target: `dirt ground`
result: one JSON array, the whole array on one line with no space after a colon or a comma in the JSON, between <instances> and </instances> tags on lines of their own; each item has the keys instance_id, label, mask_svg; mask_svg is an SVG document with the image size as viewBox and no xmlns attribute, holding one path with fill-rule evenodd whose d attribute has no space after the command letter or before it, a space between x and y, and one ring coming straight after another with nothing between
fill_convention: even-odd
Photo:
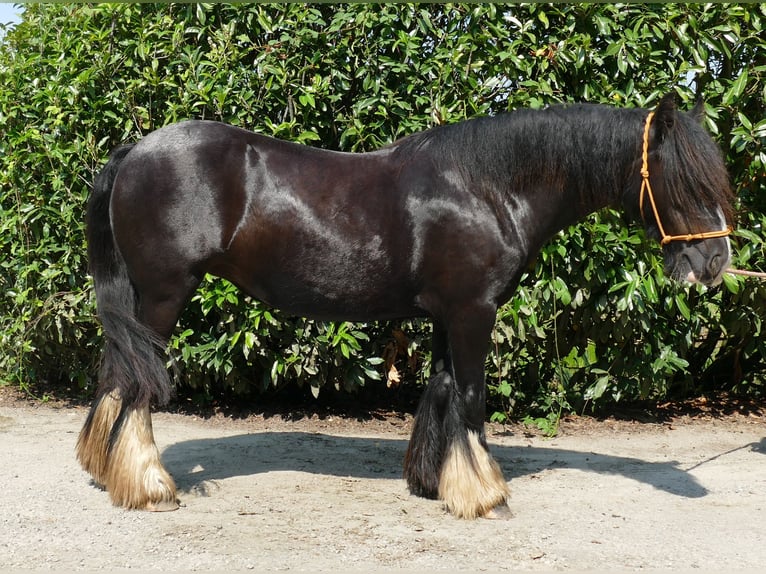
<instances>
[{"instance_id":1,"label":"dirt ground","mask_svg":"<svg viewBox=\"0 0 766 574\"><path fill-rule=\"evenodd\" d=\"M49 570L276 571L465 571L650 570L761 571L766 562L766 418L759 414L733 414L723 417L677 417L661 423L602 421L577 417L564 422L558 437L549 440L522 426L489 428L491 448L511 485L513 519L463 521L446 514L440 503L410 496L400 473L412 419L409 415L381 417L365 421L333 416L312 416L296 421L259 415L236 419L219 415L206 420L198 416L160 413L154 416L155 433L165 463L181 488L182 508L169 514L126 511L111 506L107 494L94 486L75 461L74 444L86 414L85 408L24 402L0 393L0 568Z\"/></svg>"}]
</instances>

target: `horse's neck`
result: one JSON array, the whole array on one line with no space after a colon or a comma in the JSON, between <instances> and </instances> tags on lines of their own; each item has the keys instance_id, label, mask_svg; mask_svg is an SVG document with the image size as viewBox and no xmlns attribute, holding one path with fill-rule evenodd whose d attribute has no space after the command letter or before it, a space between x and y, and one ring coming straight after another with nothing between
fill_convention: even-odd
<instances>
[{"instance_id":1,"label":"horse's neck","mask_svg":"<svg viewBox=\"0 0 766 574\"><path fill-rule=\"evenodd\" d=\"M541 131L530 138L535 145L509 150L508 164L515 173L510 173L510 185L498 182L497 189L505 189L506 202L515 205L523 205L537 220L535 227L530 226L530 243L540 245L557 232L584 219L587 215L607 207L622 207L626 197L630 202L637 199L639 181L641 128L640 123L611 121L611 131L603 126L594 126L590 132L586 122L579 130L555 130L555 121ZM617 127L624 122L627 126Z\"/></svg>"}]
</instances>

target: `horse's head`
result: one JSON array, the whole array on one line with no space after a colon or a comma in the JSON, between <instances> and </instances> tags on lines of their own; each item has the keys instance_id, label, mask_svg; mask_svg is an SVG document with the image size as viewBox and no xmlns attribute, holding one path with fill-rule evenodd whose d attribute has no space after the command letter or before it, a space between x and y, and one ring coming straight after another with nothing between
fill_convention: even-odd
<instances>
[{"instance_id":1,"label":"horse's head","mask_svg":"<svg viewBox=\"0 0 766 574\"><path fill-rule=\"evenodd\" d=\"M649 234L659 239L663 247L666 273L674 279L716 285L729 265L731 256L728 234L733 220L732 193L728 175L720 150L711 137L701 126L703 107L700 102L690 113L682 113L677 110L672 96L665 96L651 115L646 119L643 147L642 185L640 195L640 210Z\"/></svg>"}]
</instances>

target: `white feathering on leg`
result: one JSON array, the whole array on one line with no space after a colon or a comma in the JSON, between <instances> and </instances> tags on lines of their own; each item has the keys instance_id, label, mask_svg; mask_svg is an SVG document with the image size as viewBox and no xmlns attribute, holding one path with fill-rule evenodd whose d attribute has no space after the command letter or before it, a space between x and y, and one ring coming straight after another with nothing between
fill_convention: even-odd
<instances>
[{"instance_id":1,"label":"white feathering on leg","mask_svg":"<svg viewBox=\"0 0 766 574\"><path fill-rule=\"evenodd\" d=\"M444 501L448 510L458 517L469 519L485 516L495 508L505 504L509 498L510 492L499 466L486 449L481 446L477 432L468 431L468 450L462 442L455 441L450 446L442 468L439 486L439 498Z\"/></svg>"}]
</instances>

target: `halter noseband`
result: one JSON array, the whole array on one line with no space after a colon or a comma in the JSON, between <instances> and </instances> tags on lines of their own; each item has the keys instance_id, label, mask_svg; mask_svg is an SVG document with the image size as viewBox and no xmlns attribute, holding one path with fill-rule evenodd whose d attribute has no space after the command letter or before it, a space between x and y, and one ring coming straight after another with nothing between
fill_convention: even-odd
<instances>
[{"instance_id":1,"label":"halter noseband","mask_svg":"<svg viewBox=\"0 0 766 574\"><path fill-rule=\"evenodd\" d=\"M643 135L642 162L641 174L642 182L640 190L639 205L642 218L643 220L643 206L645 193L648 195L661 238L660 244L664 246L672 241L688 241L700 239L718 238L728 236L733 230L728 227L723 230L681 235L668 235L663 228L653 194L649 179L648 160L648 147L650 127L655 112L650 112L646 118Z\"/></svg>"}]
</instances>

